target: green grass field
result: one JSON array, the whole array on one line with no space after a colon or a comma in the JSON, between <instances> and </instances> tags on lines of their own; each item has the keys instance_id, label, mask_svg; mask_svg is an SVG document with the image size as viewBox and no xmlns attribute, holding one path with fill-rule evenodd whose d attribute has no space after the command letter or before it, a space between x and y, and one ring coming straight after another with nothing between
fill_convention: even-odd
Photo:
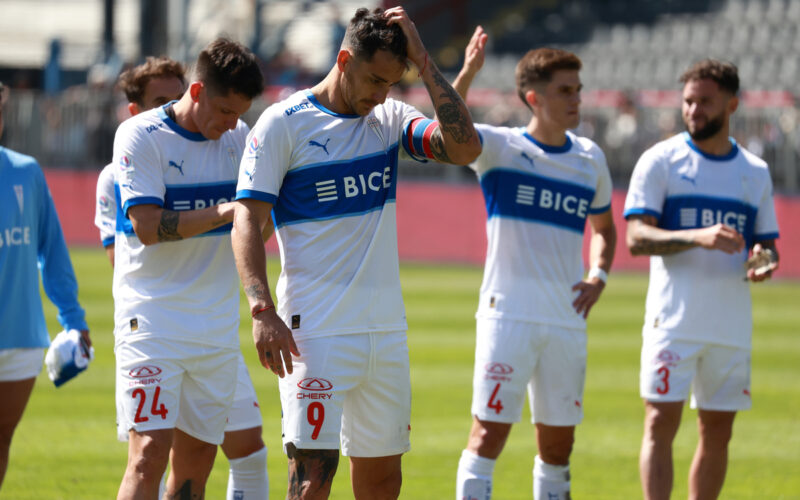
<instances>
[{"instance_id":1,"label":"green grass field","mask_svg":"<svg viewBox=\"0 0 800 500\"><path fill-rule=\"evenodd\" d=\"M80 295L91 329L97 357L88 371L57 390L42 372L13 442L9 468L0 499L114 499L126 462L126 445L115 440L111 270L101 250L74 249L72 255L81 288ZM413 392L412 451L404 457L403 499L453 499L456 465L470 426L471 377L474 345L474 314L482 271L478 268L406 264L400 268L408 316ZM578 428L571 469L574 499L640 499L637 464L643 412L638 393L638 365L646 276L635 274L613 274L605 294L589 319L589 361L585 398L585 420ZM777 282L753 287L755 323L752 390L755 408L737 417L727 480L721 497L727 499L779 499L800 498L800 283ZM258 365L250 336L250 323L243 300L241 342L261 403L264 420L264 439L269 449L270 490L272 499L285 498L286 461L280 446L280 415L276 378ZM535 453L533 429L526 411L520 424L515 427L496 468L494 499L531 499L531 470ZM675 498L686 498L687 471L696 440L695 413L687 408L683 426L675 442ZM227 461L220 452L206 492L209 499L224 499L227 477ZM331 498L351 498L347 462L342 460ZM46 301L46 313L51 332L59 331L53 307ZM270 274L274 276L279 264L270 261Z\"/></svg>"}]
</instances>

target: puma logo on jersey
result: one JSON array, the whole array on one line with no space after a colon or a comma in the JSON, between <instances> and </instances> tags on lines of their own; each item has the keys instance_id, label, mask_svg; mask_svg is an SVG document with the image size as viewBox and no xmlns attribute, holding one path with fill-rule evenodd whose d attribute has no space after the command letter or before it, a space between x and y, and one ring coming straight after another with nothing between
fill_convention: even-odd
<instances>
[{"instance_id":1,"label":"puma logo on jersey","mask_svg":"<svg viewBox=\"0 0 800 500\"><path fill-rule=\"evenodd\" d=\"M680 177L681 180L684 180L691 183L692 185L696 186L696 183L695 178L691 177L690 177L686 174L681 174Z\"/></svg>"},{"instance_id":2,"label":"puma logo on jersey","mask_svg":"<svg viewBox=\"0 0 800 500\"><path fill-rule=\"evenodd\" d=\"M535 167L533 159L529 156L523 151L521 154L522 158L523 158L528 161L531 166L531 167Z\"/></svg>"},{"instance_id":3,"label":"puma logo on jersey","mask_svg":"<svg viewBox=\"0 0 800 500\"><path fill-rule=\"evenodd\" d=\"M331 138L328 138L325 143L324 145L319 143L319 142L313 140L309 141L309 145L315 146L321 148L325 151L326 155L330 155L327 149L327 144L329 143L330 139Z\"/></svg>"},{"instance_id":4,"label":"puma logo on jersey","mask_svg":"<svg viewBox=\"0 0 800 500\"><path fill-rule=\"evenodd\" d=\"M170 160L169 162L168 160L168 166L176 168L181 174L182 175L184 175L182 168L184 161L181 161L180 165Z\"/></svg>"}]
</instances>

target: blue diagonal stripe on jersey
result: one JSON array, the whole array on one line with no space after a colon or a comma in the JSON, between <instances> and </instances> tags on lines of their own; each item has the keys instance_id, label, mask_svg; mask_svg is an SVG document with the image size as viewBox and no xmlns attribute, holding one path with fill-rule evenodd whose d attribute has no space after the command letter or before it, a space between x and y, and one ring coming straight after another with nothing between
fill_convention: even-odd
<instances>
[{"instance_id":1,"label":"blue diagonal stripe on jersey","mask_svg":"<svg viewBox=\"0 0 800 500\"><path fill-rule=\"evenodd\" d=\"M555 226L583 234L586 218L590 211L590 206L595 194L594 190L583 186L550 178L505 168L495 168L488 171L480 180L486 204L487 213L489 218L496 216L526 220Z\"/></svg>"},{"instance_id":2,"label":"blue diagonal stripe on jersey","mask_svg":"<svg viewBox=\"0 0 800 500\"><path fill-rule=\"evenodd\" d=\"M753 241L757 208L738 200L695 195L691 196L672 196L666 198L659 223L659 227L670 230L691 229L713 226L718 223L723 223L737 230L743 235L749 246Z\"/></svg>"},{"instance_id":3,"label":"blue diagonal stripe on jersey","mask_svg":"<svg viewBox=\"0 0 800 500\"><path fill-rule=\"evenodd\" d=\"M306 221L321 220L357 215L380 209L388 202L396 199L396 186L398 145L396 144L385 154L364 156L345 162L340 161L327 164L319 164L311 168L304 168L292 170L286 174L274 208L275 222L277 227Z\"/></svg>"}]
</instances>

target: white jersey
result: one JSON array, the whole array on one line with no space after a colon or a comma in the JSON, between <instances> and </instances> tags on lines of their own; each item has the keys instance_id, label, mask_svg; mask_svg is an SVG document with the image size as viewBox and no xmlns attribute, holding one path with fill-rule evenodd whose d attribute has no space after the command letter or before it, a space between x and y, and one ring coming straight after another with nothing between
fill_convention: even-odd
<instances>
[{"instance_id":1,"label":"white jersey","mask_svg":"<svg viewBox=\"0 0 800 500\"><path fill-rule=\"evenodd\" d=\"M293 331L295 339L344 334L407 330L399 279L396 230L396 188L399 142L407 140L412 120L425 118L413 107L391 99L373 109L368 116L337 114L323 107L309 91L301 91L268 108L261 116L250 134L241 165L236 199L251 198L272 203L282 267L276 289L279 315Z\"/></svg>"},{"instance_id":2,"label":"white jersey","mask_svg":"<svg viewBox=\"0 0 800 500\"><path fill-rule=\"evenodd\" d=\"M129 218L117 224L114 283L115 313L115 333L117 340L153 336L226 347L238 347L239 294L237 274L230 242L230 224L191 238L144 246L134 233ZM187 131L167 116L163 106L132 117L119 126L114 142L115 174L122 213L126 217L130 207L142 204L154 204L173 211L199 209L233 200L238 167L248 128L241 120L235 130L225 132L219 140L207 140L200 134Z\"/></svg>"},{"instance_id":3,"label":"white jersey","mask_svg":"<svg viewBox=\"0 0 800 500\"><path fill-rule=\"evenodd\" d=\"M721 223L733 227L743 235L748 249L756 242L778 238L778 228L772 194L772 184L766 163L731 140L732 150L726 156L712 156L697 149L686 132L654 145L644 153L634 169L626 199L624 215L647 214L657 218L659 227L670 230L679 230L706 227ZM698 247L671 255L651 256L644 333L662 334L674 338L748 348L751 343L752 317L750 293L743 266L748 254L747 249L732 255L716 250L708 250Z\"/></svg>"},{"instance_id":4,"label":"white jersey","mask_svg":"<svg viewBox=\"0 0 800 500\"><path fill-rule=\"evenodd\" d=\"M98 178L96 189L96 200L94 224L99 229L101 241L104 247L114 244L116 222L117 208L114 177L114 165L113 163L106 166L101 172Z\"/></svg>"},{"instance_id":5,"label":"white jersey","mask_svg":"<svg viewBox=\"0 0 800 500\"><path fill-rule=\"evenodd\" d=\"M486 204L488 248L477 318L503 318L585 329L585 319L571 307L577 293L572 291L573 285L583 279L582 243L586 219L590 214L604 213L610 209L612 185L604 154L591 140L567 132L567 142L561 147L547 146L537 141L522 128L512 128L476 125L482 139L483 151L471 168L477 172Z\"/></svg>"}]
</instances>

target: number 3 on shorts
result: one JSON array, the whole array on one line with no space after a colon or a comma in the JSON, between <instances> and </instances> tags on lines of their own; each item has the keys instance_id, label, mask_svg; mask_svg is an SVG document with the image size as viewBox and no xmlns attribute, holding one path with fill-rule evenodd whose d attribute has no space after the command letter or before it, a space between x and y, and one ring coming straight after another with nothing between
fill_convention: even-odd
<instances>
[{"instance_id":1,"label":"number 3 on shorts","mask_svg":"<svg viewBox=\"0 0 800 500\"><path fill-rule=\"evenodd\" d=\"M501 384L497 383L491 395L487 404L487 407L495 410L496 414L500 414L504 407L503 407L500 399L496 399L497 394L499 390Z\"/></svg>"},{"instance_id":2,"label":"number 3 on shorts","mask_svg":"<svg viewBox=\"0 0 800 500\"><path fill-rule=\"evenodd\" d=\"M311 440L316 440L320 433L325 417L325 412L323 404L320 402L312 402L307 409L307 417L309 424L313 426L314 428L311 435Z\"/></svg>"},{"instance_id":3,"label":"number 3 on shorts","mask_svg":"<svg viewBox=\"0 0 800 500\"><path fill-rule=\"evenodd\" d=\"M665 366L661 366L656 372L661 375L660 381L664 384L656 388L656 393L663 395L669 393L669 380L670 370Z\"/></svg>"},{"instance_id":4,"label":"number 3 on shorts","mask_svg":"<svg viewBox=\"0 0 800 500\"><path fill-rule=\"evenodd\" d=\"M131 395L133 399L139 398L139 402L137 408L134 421L136 423L140 423L148 421L150 417L142 416L142 411L144 407L146 398L146 393L143 388L138 388L133 391ZM156 386L155 389L151 406L151 414L154 416L161 416L163 420L167 418L168 411L163 403L159 405L160 386Z\"/></svg>"}]
</instances>

